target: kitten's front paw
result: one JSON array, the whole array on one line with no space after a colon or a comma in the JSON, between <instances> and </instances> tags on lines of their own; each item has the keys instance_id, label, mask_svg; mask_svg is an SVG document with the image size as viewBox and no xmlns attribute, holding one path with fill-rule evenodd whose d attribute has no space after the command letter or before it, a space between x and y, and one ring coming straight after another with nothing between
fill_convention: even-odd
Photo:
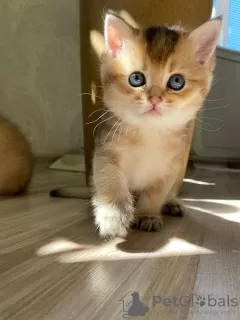
<instances>
[{"instance_id":1,"label":"kitten's front paw","mask_svg":"<svg viewBox=\"0 0 240 320\"><path fill-rule=\"evenodd\" d=\"M104 205L95 206L94 212L95 218L95 223L98 229L100 236L106 238L113 238L117 236L126 238L131 223L133 219L133 211L130 207L129 210L122 210L117 207L113 205L108 204Z\"/></svg>"},{"instance_id":2,"label":"kitten's front paw","mask_svg":"<svg viewBox=\"0 0 240 320\"><path fill-rule=\"evenodd\" d=\"M136 216L134 223L132 224L132 228L137 229L144 231L150 232L155 231L160 231L163 225L161 216Z\"/></svg>"},{"instance_id":3,"label":"kitten's front paw","mask_svg":"<svg viewBox=\"0 0 240 320\"><path fill-rule=\"evenodd\" d=\"M162 209L162 214L170 216L180 217L184 216L185 210L182 204L176 199L173 200L166 204L164 206Z\"/></svg>"}]
</instances>

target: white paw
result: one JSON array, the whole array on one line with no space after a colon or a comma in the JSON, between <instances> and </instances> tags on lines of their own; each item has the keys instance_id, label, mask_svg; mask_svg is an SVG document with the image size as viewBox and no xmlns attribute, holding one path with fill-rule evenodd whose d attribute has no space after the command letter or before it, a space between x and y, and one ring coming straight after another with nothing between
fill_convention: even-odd
<instances>
[{"instance_id":1,"label":"white paw","mask_svg":"<svg viewBox=\"0 0 240 320\"><path fill-rule=\"evenodd\" d=\"M114 205L109 204L105 205L98 205L97 206L95 202L94 214L95 218L95 223L99 231L100 237L109 237L113 238L117 236L122 237L126 237L131 223L133 219L133 214L131 211L121 210Z\"/></svg>"}]
</instances>

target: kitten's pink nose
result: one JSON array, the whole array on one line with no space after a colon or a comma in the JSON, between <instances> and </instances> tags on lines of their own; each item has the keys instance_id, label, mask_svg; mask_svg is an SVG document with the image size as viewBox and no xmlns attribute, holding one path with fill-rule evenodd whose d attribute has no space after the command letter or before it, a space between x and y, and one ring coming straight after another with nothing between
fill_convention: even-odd
<instances>
[{"instance_id":1,"label":"kitten's pink nose","mask_svg":"<svg viewBox=\"0 0 240 320\"><path fill-rule=\"evenodd\" d=\"M151 103L153 107L156 107L156 105L162 102L162 97L158 96L160 97L154 96L149 98L149 102Z\"/></svg>"}]
</instances>

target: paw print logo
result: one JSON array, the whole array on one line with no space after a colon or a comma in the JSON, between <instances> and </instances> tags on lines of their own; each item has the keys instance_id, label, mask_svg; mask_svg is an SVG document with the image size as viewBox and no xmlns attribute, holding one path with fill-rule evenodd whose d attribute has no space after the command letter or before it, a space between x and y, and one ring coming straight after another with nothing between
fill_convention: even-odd
<instances>
[{"instance_id":1,"label":"paw print logo","mask_svg":"<svg viewBox=\"0 0 240 320\"><path fill-rule=\"evenodd\" d=\"M204 307L202 306L206 305L206 298L202 296L197 296L196 299L196 304L201 307Z\"/></svg>"}]
</instances>

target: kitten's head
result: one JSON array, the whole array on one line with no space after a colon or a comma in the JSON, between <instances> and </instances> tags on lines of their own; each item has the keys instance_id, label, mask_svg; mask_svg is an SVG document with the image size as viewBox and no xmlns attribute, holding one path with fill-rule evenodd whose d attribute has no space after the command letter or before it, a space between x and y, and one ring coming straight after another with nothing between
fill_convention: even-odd
<instances>
[{"instance_id":1,"label":"kitten's head","mask_svg":"<svg viewBox=\"0 0 240 320\"><path fill-rule=\"evenodd\" d=\"M132 27L120 17L113 14L107 14L105 20L105 40L107 49L101 65L101 76L104 88L104 98L106 106L118 116L122 121L139 126L161 126L173 127L180 126L192 119L201 106L210 89L215 61L214 55L221 27L221 19L212 19L190 33L179 28L157 27L152 27L144 29L137 29Z\"/></svg>"}]
</instances>

